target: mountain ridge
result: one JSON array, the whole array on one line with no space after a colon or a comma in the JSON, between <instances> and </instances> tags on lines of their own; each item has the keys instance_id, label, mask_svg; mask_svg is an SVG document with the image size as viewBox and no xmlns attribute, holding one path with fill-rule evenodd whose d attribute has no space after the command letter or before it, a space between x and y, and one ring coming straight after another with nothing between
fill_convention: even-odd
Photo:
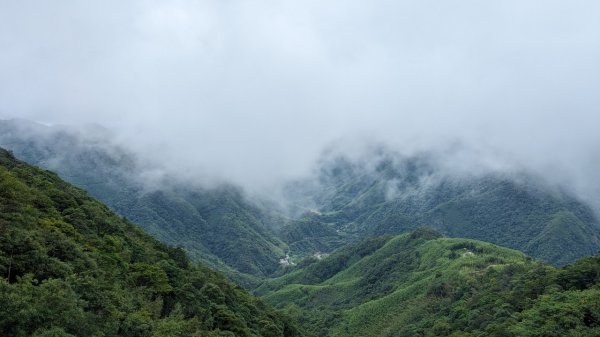
<instances>
[{"instance_id":1,"label":"mountain ridge","mask_svg":"<svg viewBox=\"0 0 600 337\"><path fill-rule=\"evenodd\" d=\"M301 181L291 186L292 199L303 200L308 207L316 205L315 212L305 213L285 228L286 233L299 232L305 223L311 223L312 228L321 228L319 235L311 236L309 232L302 236L301 246L333 250L349 242L355 242L370 236L401 233L423 226L431 227L448 236L469 238L487 241L519 250L533 256L558 265L569 263L583 256L594 254L600 247L600 224L592 209L565 191L547 185L534 176L501 174L493 172L475 175L451 176L439 168L425 155L399 158L385 152L383 157L368 163L369 168L344 158L334 160L322 167L319 174L311 181ZM300 248L300 254L305 252L294 242L287 242L292 247ZM566 245L569 249L565 255Z\"/></svg>"},{"instance_id":2,"label":"mountain ridge","mask_svg":"<svg viewBox=\"0 0 600 337\"><path fill-rule=\"evenodd\" d=\"M476 240L444 237L431 229L419 229L410 233L388 237L371 238L352 246L340 249L324 259L297 266L281 277L265 281L255 292L268 302L296 317L306 328L320 336L551 336L565 335L594 336L600 333L600 255L583 258L576 263L559 269L534 260L520 252Z\"/></svg>"}]
</instances>

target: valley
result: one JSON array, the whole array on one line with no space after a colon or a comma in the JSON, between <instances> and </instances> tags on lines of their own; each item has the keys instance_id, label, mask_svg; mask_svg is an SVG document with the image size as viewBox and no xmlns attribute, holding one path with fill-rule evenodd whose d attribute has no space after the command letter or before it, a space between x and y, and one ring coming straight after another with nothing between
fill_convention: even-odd
<instances>
[{"instance_id":1,"label":"valley","mask_svg":"<svg viewBox=\"0 0 600 337\"><path fill-rule=\"evenodd\" d=\"M68 1L0 0L0 337L600 337L600 19L600 1L448 1L148 0Z\"/></svg>"},{"instance_id":2,"label":"valley","mask_svg":"<svg viewBox=\"0 0 600 337\"><path fill-rule=\"evenodd\" d=\"M291 211L265 200L251 201L241 188L230 185L208 188L180 183L166 175L151 189L136 177L144 174L137 161L124 150L111 147L105 139L88 140L76 134L33 124L18 124L0 121L0 144L37 165L54 170L105 203L121 217L111 215L107 207L92 220L71 220L72 208L92 203L80 190L68 186L48 171L40 171L14 159L10 152L3 152L4 182L7 193L2 205L6 207L3 243L4 274L3 296L42 296L53 281L73 289L71 309L86 320L105 312L114 299L93 310L89 303L98 300L85 294L79 280L97 254L119 254L117 265L101 263L96 268L124 268L123 275L146 275L141 283L126 278L105 280L125 288L142 286L144 290L125 300L134 303L116 310L126 317L143 312L151 330L175 329L181 333L198 329L231 330L235 336L269 335L254 318L258 309L251 307L251 319L240 305L262 306L257 300L225 279L222 273L279 311L263 307L272 322L273 335L342 336L539 336L552 334L593 336L599 332L600 293L599 226L592 209L565 191L554 189L533 177L490 174L463 177L440 172L431 162L419 157L401 158L385 151L367 167L338 158L320 168L320 174L310 180L291 182L286 187L289 199L295 202ZM190 277L200 277L198 287L205 289L209 283L220 285L217 294L201 296L234 296L224 302L232 321L218 323L216 308L223 308L218 299L206 309L186 307L177 288ZM75 334L94 331L124 332L126 322L116 323L106 316L102 324L80 323L84 331L50 318L45 325L4 320L3 330L18 322L28 326L15 326L14 335L28 331L58 331ZM15 210L13 194L43 188L44 207L36 199L22 199ZM115 231L131 237L133 231L145 248L110 234ZM29 204L41 209L32 217L15 220ZM128 222L136 223L162 243L152 240ZM75 204L66 207L55 204L66 198L75 198ZM177 265L179 269L151 269L168 263ZM25 252L35 245L36 258ZM100 226L85 236L89 226ZM35 263L48 265L36 271ZM132 256L134 247L142 257ZM59 186L60 195L51 186Z\"/></svg>"},{"instance_id":3,"label":"valley","mask_svg":"<svg viewBox=\"0 0 600 337\"><path fill-rule=\"evenodd\" d=\"M476 240L445 238L433 230L418 229L408 234L368 239L351 247L340 249L324 260L304 264L277 278L267 281L255 291L268 302L295 317L309 330L320 336L592 336L600 333L599 319L600 299L600 255L582 259L574 265L559 269L532 259L519 252Z\"/></svg>"}]
</instances>

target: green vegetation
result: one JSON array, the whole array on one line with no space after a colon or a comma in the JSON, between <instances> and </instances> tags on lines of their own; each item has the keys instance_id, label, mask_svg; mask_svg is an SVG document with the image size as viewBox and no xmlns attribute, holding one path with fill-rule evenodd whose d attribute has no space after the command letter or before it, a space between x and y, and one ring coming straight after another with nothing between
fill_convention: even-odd
<instances>
[{"instance_id":1,"label":"green vegetation","mask_svg":"<svg viewBox=\"0 0 600 337\"><path fill-rule=\"evenodd\" d=\"M399 158L384 151L381 156L368 163L372 168L340 158L323 167L316 187L309 182L302 182L292 186L292 196L298 200L310 199L319 206L318 212L305 213L300 219L289 223L284 229L284 234L302 231L304 235L295 235L286 241L294 254L309 255L317 250L328 252L368 237L408 232L422 226L433 228L447 236L468 238L490 242L521 251L531 256L556 265L571 263L581 257L595 254L600 248L600 223L590 208L563 191L551 187L531 176L492 174L462 177L449 175L438 168L427 157ZM307 231L305 223L312 223L311 228L318 228L319 224L328 231ZM303 191L303 185L312 187Z\"/></svg>"},{"instance_id":2,"label":"green vegetation","mask_svg":"<svg viewBox=\"0 0 600 337\"><path fill-rule=\"evenodd\" d=\"M238 188L231 186L223 186L207 189L181 182L174 177L164 177L151 183L140 179L147 173L148 167L140 167L133 154L113 145L105 135L94 137L85 136L69 130L61 130L23 121L0 121L0 145L4 144L20 158L28 162L56 172L64 179L83 189L121 215L140 226L163 243L183 248L193 261L201 261L224 272L228 277L249 288L258 284L260 279L276 271L287 247L272 230L272 222L280 222L263 209L249 202Z\"/></svg>"},{"instance_id":3,"label":"green vegetation","mask_svg":"<svg viewBox=\"0 0 600 337\"><path fill-rule=\"evenodd\" d=\"M600 336L600 255L581 259L576 264L559 269L531 259L519 252L475 240L446 238L431 230L421 229L401 236L369 239L355 246L342 249L321 261L298 267L282 277L267 281L255 291L267 301L297 317L306 328L321 336Z\"/></svg>"},{"instance_id":4,"label":"green vegetation","mask_svg":"<svg viewBox=\"0 0 600 337\"><path fill-rule=\"evenodd\" d=\"M89 197L82 191L60 180L55 174L35 168L17 160L8 151L0 150L0 304L0 336L260 336L303 336L292 321L225 279L222 275L201 265L192 265L183 250L169 247L150 237L139 228L113 213L105 206Z\"/></svg>"},{"instance_id":5,"label":"green vegetation","mask_svg":"<svg viewBox=\"0 0 600 337\"><path fill-rule=\"evenodd\" d=\"M163 242L181 247L196 261L202 261L225 272L230 278L247 287L257 284L259 279L271 274L278 268L279 258L285 256L286 245L278 239L265 223L266 215L258 208L248 203L238 189L228 186L222 186L213 190L192 189L181 186L171 186L170 188L141 194L115 201L115 210L132 221L139 224L151 234Z\"/></svg>"},{"instance_id":6,"label":"green vegetation","mask_svg":"<svg viewBox=\"0 0 600 337\"><path fill-rule=\"evenodd\" d=\"M480 239L511 247L559 266L597 252L600 247L598 222L588 207L564 193L529 178L492 175L452 178L438 172L425 158L381 159L372 170L343 160L323 169L317 186L301 182L291 186L299 203L297 218L285 220L269 207L248 202L239 188L224 186L210 190L178 183L158 181L152 190L135 178L140 171L129 154L101 143L82 143L70 133L50 133L39 139L23 140L13 133L14 146L27 160L58 169L62 175L108 203L111 210L50 173L16 160L11 154L0 149L0 304L0 336L303 336L295 321L317 336L600 336L600 255L580 259L574 264L559 268L531 259L522 253L473 239ZM204 265L189 262L186 252L195 260L206 261L287 314L279 313ZM288 251L297 265L287 268L278 267L278 259ZM156 240L122 217L112 213L111 209L142 225ZM333 252L328 258L312 257L315 252ZM415 228L426 224L438 231ZM10 139L0 123L0 135ZM467 237L472 239L447 238L442 235ZM159 241L179 246L172 248Z\"/></svg>"},{"instance_id":7,"label":"green vegetation","mask_svg":"<svg viewBox=\"0 0 600 337\"><path fill-rule=\"evenodd\" d=\"M591 255L600 249L600 223L588 207L568 194L527 175L457 175L447 172L426 155L407 158L383 149L375 149L372 157L361 163L332 155L326 158L317 179L289 184L289 198L295 202L292 220L282 215L275 207L248 200L238 187L223 185L210 189L194 186L175 177L156 178L153 167L144 167L133 154L111 144L109 135L83 136L72 130L63 130L25 122L0 121L0 143L7 146L26 161L57 172L64 179L83 189L164 243L183 248L193 261L200 261L223 272L231 279L249 289L256 287L262 279L283 273L278 261L288 253L294 263L318 253L328 253L370 237L404 233L422 226L430 227L449 237L463 237L490 242L514 249L556 265L571 263L581 257Z\"/></svg>"}]
</instances>

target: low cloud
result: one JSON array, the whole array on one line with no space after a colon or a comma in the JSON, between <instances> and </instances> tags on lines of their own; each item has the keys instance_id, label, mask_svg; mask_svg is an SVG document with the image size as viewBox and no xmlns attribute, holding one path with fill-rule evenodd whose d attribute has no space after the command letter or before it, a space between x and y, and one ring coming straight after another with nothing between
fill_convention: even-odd
<instances>
[{"instance_id":1,"label":"low cloud","mask_svg":"<svg viewBox=\"0 0 600 337\"><path fill-rule=\"evenodd\" d=\"M350 153L370 142L381 142L404 154L460 144L470 150L448 160L455 166L504 168L517 166L537 171L591 199L600 196L600 133L596 130L600 124L600 20L600 3L585 1L505 1L494 3L475 1L237 1L98 1L94 2L10 0L0 4L0 118L26 118L50 124L103 124L117 133L116 139L134 149L139 155L159 162L167 169L184 175L232 181L256 190L309 172L324 149L333 142Z\"/></svg>"}]
</instances>

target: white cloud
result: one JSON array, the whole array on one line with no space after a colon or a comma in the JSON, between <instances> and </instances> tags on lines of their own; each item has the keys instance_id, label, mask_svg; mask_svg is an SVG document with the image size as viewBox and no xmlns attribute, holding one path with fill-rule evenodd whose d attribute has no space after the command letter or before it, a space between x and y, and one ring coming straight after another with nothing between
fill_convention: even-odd
<instances>
[{"instance_id":1,"label":"white cloud","mask_svg":"<svg viewBox=\"0 0 600 337\"><path fill-rule=\"evenodd\" d=\"M216 1L57 1L5 0L0 3L0 116L28 118L51 123L100 123L119 130L122 138L140 151L155 156L154 149L161 148L160 156L178 169L258 185L306 172L323 147L335 139L372 138L400 147L432 147L456 138L475 147L490 147L540 171L552 172L585 190L599 167L600 125L600 20L600 3L592 1L366 1Z\"/></svg>"}]
</instances>

